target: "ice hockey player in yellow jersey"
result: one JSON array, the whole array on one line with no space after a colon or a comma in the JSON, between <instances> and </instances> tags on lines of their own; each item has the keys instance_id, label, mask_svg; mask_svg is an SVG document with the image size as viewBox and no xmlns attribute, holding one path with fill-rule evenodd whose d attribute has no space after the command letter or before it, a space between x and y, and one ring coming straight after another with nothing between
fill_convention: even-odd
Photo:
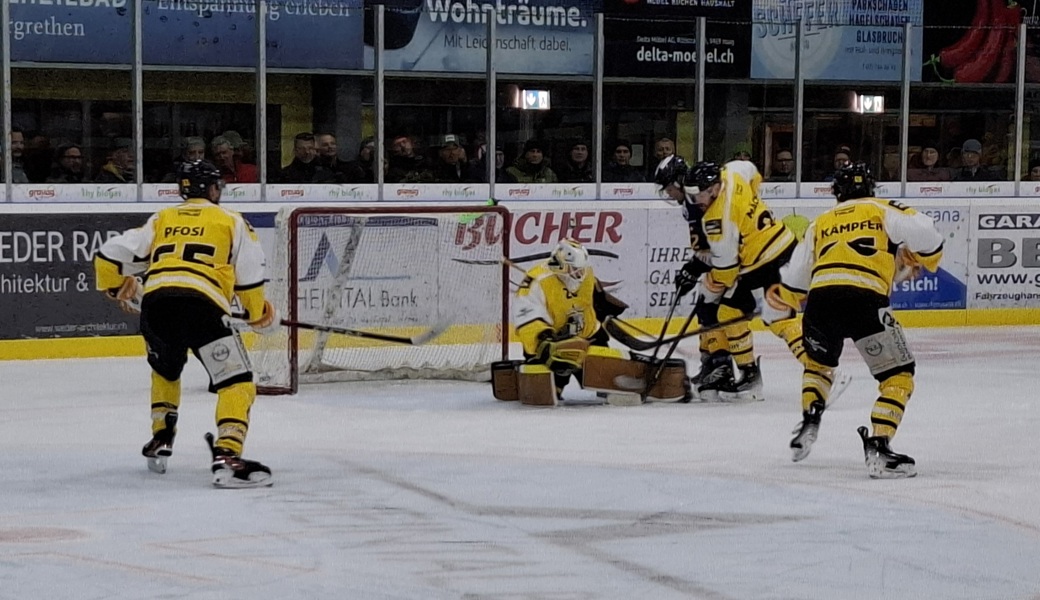
<instances>
[{"instance_id":1,"label":"ice hockey player in yellow jersey","mask_svg":"<svg viewBox=\"0 0 1040 600\"><path fill-rule=\"evenodd\" d=\"M176 173L184 203L158 211L143 225L106 240L94 259L97 289L125 306L139 306L142 331L152 372L151 398L152 438L142 450L150 469L163 474L172 451L181 397L180 379L189 351L198 357L210 376L210 390L217 393L216 439L207 434L213 456L213 484L219 487L246 487L271 484L271 470L258 462L241 458L256 391L249 362L238 334L225 323L235 296L246 313L245 320L260 332L278 325L276 313L264 295L265 259L256 234L240 214L219 206L223 185L218 168L207 161L183 162Z\"/></svg>"},{"instance_id":2,"label":"ice hockey player in yellow jersey","mask_svg":"<svg viewBox=\"0 0 1040 600\"><path fill-rule=\"evenodd\" d=\"M558 394L573 376L582 368L589 344L606 346L609 340L596 317L593 300L596 282L587 251L580 243L570 239L561 240L553 251L549 259L528 271L517 292L513 304L514 324L527 361L546 364L555 374L555 381Z\"/></svg>"},{"instance_id":3,"label":"ice hockey player in yellow jersey","mask_svg":"<svg viewBox=\"0 0 1040 600\"><path fill-rule=\"evenodd\" d=\"M865 163L848 163L838 170L831 186L839 204L813 220L788 265L783 268L779 300L796 308L804 302L803 326L806 355L802 400L803 418L791 442L793 461L804 460L816 440L834 370L838 366L845 338L852 339L880 386L871 414L871 429L859 428L870 478L913 477L917 473L914 459L892 451L889 444L899 426L914 386L915 363L901 328L889 305L892 282L908 276L916 269L938 270L944 243L931 218L897 202L874 198L875 180Z\"/></svg>"},{"instance_id":4,"label":"ice hockey player in yellow jersey","mask_svg":"<svg viewBox=\"0 0 1040 600\"><path fill-rule=\"evenodd\" d=\"M790 258L797 243L796 237L759 197L758 188L762 178L754 164L748 161L734 160L722 167L710 162L697 163L690 171L684 183L694 201L703 211L702 223L711 251L711 270L700 278L695 291L706 303L718 305L717 317L719 321L732 320L756 311L758 302L755 294L765 295L766 291L780 282L779 268ZM741 376L733 384L720 386L719 396L725 400L764 400L761 372L754 354L752 335L749 327L744 323L727 327L713 345L731 354ZM770 330L785 341L796 358L801 362L803 355L800 318L787 307L779 311L766 302L760 315ZM720 362L698 387L702 388L729 380L732 367L727 360Z\"/></svg>"}]
</instances>

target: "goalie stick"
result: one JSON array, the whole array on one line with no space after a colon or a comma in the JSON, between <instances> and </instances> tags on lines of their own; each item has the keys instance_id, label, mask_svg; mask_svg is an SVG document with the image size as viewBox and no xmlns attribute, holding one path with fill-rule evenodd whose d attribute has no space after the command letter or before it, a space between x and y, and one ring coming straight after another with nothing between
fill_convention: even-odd
<instances>
[{"instance_id":1,"label":"goalie stick","mask_svg":"<svg viewBox=\"0 0 1040 600\"><path fill-rule=\"evenodd\" d=\"M343 335L360 338L415 346L424 344L441 335L447 328L447 324L438 324L425 332L415 336L407 337L321 324L316 324L283 319L279 322L282 326ZM238 318L225 316L224 320L225 324L234 329L241 331L246 331L251 329L248 323Z\"/></svg>"},{"instance_id":2,"label":"goalie stick","mask_svg":"<svg viewBox=\"0 0 1040 600\"><path fill-rule=\"evenodd\" d=\"M671 344L678 341L749 320L758 316L757 311L739 317L719 322L713 325L704 326L690 331L685 330L689 323L677 335L659 340L646 340L638 338L623 329L614 317L609 317L603 322L603 327L609 335L620 343L636 351L644 351L653 349L662 345Z\"/></svg>"}]
</instances>

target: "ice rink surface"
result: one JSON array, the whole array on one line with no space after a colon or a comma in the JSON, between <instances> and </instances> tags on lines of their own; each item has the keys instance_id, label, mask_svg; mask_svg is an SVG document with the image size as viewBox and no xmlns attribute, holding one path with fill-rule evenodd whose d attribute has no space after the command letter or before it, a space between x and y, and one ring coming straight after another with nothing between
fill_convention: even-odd
<instances>
[{"instance_id":1,"label":"ice rink surface","mask_svg":"<svg viewBox=\"0 0 1040 600\"><path fill-rule=\"evenodd\" d=\"M204 432L213 430L215 397L206 393L204 372L194 362L186 372L179 438L166 476L149 473L138 450L149 437L148 368L143 358L0 363L0 599L457 599L697 599L720 600L777 599L1040 599L1040 328L960 329L907 331L919 362L917 388L893 447L916 458L920 475L913 480L869 480L856 427L867 423L876 388L854 348L846 346L846 365L856 377L846 394L825 414L819 440L807 460L795 465L789 458L790 429L799 421L799 368L774 337L756 332L769 399L755 404L654 404L627 408L596 405L591 394L568 388L571 404L542 410L493 400L489 384L428 382L309 385L296 397L261 397L254 406L246 454L273 467L273 488L229 491L211 488Z\"/></svg>"}]
</instances>

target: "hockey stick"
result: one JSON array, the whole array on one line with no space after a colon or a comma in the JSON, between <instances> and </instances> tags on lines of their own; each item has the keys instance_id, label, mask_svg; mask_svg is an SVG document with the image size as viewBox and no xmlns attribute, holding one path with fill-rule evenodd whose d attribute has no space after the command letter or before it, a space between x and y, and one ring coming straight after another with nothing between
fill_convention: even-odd
<instances>
[{"instance_id":1,"label":"hockey stick","mask_svg":"<svg viewBox=\"0 0 1040 600\"><path fill-rule=\"evenodd\" d=\"M667 362L675 351L679 343L683 338L676 336L670 346L664 357L659 362L646 383L645 389L641 395L645 403L646 398L650 391L659 380ZM667 321L656 343L651 363L651 368L656 360L657 354L665 335L667 328ZM685 332L696 315L698 305L695 301L694 306L683 325L681 331ZM677 299L673 306L677 305L678 301Z\"/></svg>"},{"instance_id":2,"label":"hockey stick","mask_svg":"<svg viewBox=\"0 0 1040 600\"><path fill-rule=\"evenodd\" d=\"M675 336L657 341L640 339L625 331L615 318L609 316L602 325L609 335L622 344L634 350L641 351L649 350L661 345L668 344L691 337L750 320L758 316L758 312L753 312L739 317L700 327L690 331L685 330L690 323L689 319L681 332Z\"/></svg>"},{"instance_id":3,"label":"hockey stick","mask_svg":"<svg viewBox=\"0 0 1040 600\"><path fill-rule=\"evenodd\" d=\"M496 259L467 259L455 258L451 260L465 264L491 266L501 264L505 264L509 266L523 270L519 263L528 262L547 259L551 256L551 252L542 252L513 258L503 257ZM620 258L618 254L608 251L596 249L587 249L590 256L600 256L617 259Z\"/></svg>"},{"instance_id":4,"label":"hockey stick","mask_svg":"<svg viewBox=\"0 0 1040 600\"><path fill-rule=\"evenodd\" d=\"M415 346L424 344L441 335L448 328L447 324L437 324L427 331L416 336L409 337L392 335L327 325L293 321L284 319L280 321L283 326L337 334L366 339L376 340Z\"/></svg>"},{"instance_id":5,"label":"hockey stick","mask_svg":"<svg viewBox=\"0 0 1040 600\"><path fill-rule=\"evenodd\" d=\"M294 321L283 319L279 322L282 326L300 329L307 329L321 332L338 334L365 339L412 345L422 345L441 335L447 329L448 324L442 323L436 325L424 333L410 337L392 335L334 326ZM223 321L229 327L237 331L251 331L252 329L246 321L232 316L224 316Z\"/></svg>"}]
</instances>

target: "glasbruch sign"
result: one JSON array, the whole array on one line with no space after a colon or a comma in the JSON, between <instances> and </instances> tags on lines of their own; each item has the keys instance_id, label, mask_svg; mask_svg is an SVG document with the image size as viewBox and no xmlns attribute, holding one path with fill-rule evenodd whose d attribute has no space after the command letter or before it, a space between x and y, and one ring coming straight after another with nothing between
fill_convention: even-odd
<instances>
[{"instance_id":1,"label":"glasbruch sign","mask_svg":"<svg viewBox=\"0 0 1040 600\"><path fill-rule=\"evenodd\" d=\"M116 303L106 300L95 288L93 256L108 237L145 222L148 214L41 214L5 215L0 221L0 339L57 338L137 334L139 329L137 316L123 313Z\"/></svg>"}]
</instances>

